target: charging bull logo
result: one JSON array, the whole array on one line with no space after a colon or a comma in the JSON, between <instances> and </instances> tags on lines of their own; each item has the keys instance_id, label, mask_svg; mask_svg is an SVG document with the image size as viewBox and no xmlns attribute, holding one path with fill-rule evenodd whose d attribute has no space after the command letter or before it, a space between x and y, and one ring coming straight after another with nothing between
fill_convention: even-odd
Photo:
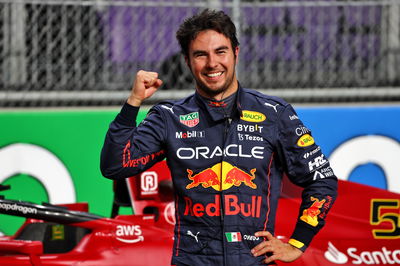
<instances>
[{"instance_id":1,"label":"charging bull logo","mask_svg":"<svg viewBox=\"0 0 400 266\"><path fill-rule=\"evenodd\" d=\"M326 200L320 200L316 198L312 197L311 196L311 201L313 201L312 205L307 209L303 210L303 215L299 218L303 221L315 227L316 226L318 225L318 216L321 212L320 210L323 206Z\"/></svg>"},{"instance_id":2,"label":"charging bull logo","mask_svg":"<svg viewBox=\"0 0 400 266\"><path fill-rule=\"evenodd\" d=\"M191 189L200 185L204 188L212 187L216 191L226 190L234 186L241 186L242 184L256 190L257 186L253 181L255 179L255 175L256 169L254 168L250 170L250 174L226 162L222 162L215 165L194 175L192 170L187 169L188 177L192 182L186 186L187 189Z\"/></svg>"},{"instance_id":3,"label":"charging bull logo","mask_svg":"<svg viewBox=\"0 0 400 266\"><path fill-rule=\"evenodd\" d=\"M240 186L242 183L256 190L257 186L257 185L251 181L255 179L255 175L256 169L254 168L250 170L250 175L242 170L236 167L234 167L227 173L225 181L224 179L224 184L231 184L236 186Z\"/></svg>"},{"instance_id":4,"label":"charging bull logo","mask_svg":"<svg viewBox=\"0 0 400 266\"><path fill-rule=\"evenodd\" d=\"M189 169L187 169L188 174L188 178L193 181L185 187L189 189L199 186L200 184L205 188L212 187L216 188L215 187L219 188L220 182L219 176L218 176L216 172L209 168L193 176L193 171Z\"/></svg>"}]
</instances>

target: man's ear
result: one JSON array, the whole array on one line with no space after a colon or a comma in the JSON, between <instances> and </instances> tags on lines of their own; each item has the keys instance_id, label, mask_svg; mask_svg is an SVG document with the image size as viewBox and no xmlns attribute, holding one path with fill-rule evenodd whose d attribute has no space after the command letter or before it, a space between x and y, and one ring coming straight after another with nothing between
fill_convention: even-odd
<instances>
[{"instance_id":1,"label":"man's ear","mask_svg":"<svg viewBox=\"0 0 400 266\"><path fill-rule=\"evenodd\" d=\"M240 50L239 46L237 46L234 51L235 59L235 63L237 64L239 58L239 54Z\"/></svg>"},{"instance_id":2,"label":"man's ear","mask_svg":"<svg viewBox=\"0 0 400 266\"><path fill-rule=\"evenodd\" d=\"M185 55L184 57L186 65L190 68L190 62L188 56Z\"/></svg>"}]
</instances>

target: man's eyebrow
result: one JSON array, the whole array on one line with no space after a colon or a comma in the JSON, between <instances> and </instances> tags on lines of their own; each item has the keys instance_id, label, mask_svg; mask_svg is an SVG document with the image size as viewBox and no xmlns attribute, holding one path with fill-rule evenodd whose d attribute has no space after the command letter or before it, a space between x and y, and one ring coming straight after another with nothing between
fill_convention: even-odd
<instances>
[{"instance_id":1,"label":"man's eyebrow","mask_svg":"<svg viewBox=\"0 0 400 266\"><path fill-rule=\"evenodd\" d=\"M192 53L194 55L205 54L208 53L204 50L194 50ZM227 46L219 46L221 47L218 47L214 50L216 51L227 50L230 48Z\"/></svg>"},{"instance_id":2,"label":"man's eyebrow","mask_svg":"<svg viewBox=\"0 0 400 266\"><path fill-rule=\"evenodd\" d=\"M223 50L227 50L230 48L227 46L221 46L216 49L214 50L218 51Z\"/></svg>"},{"instance_id":3,"label":"man's eyebrow","mask_svg":"<svg viewBox=\"0 0 400 266\"><path fill-rule=\"evenodd\" d=\"M204 54L207 52L203 50L195 50L191 53L194 55L197 55Z\"/></svg>"}]
</instances>

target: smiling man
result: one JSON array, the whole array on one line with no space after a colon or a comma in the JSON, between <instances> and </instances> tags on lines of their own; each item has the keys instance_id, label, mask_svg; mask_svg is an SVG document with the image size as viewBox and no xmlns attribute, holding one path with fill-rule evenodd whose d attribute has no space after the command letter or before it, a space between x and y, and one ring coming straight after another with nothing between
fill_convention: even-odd
<instances>
[{"instance_id":1,"label":"smiling man","mask_svg":"<svg viewBox=\"0 0 400 266\"><path fill-rule=\"evenodd\" d=\"M205 10L199 14L185 20L176 34L187 64L196 82L196 92L185 99L160 103L152 108L143 122L136 127L137 112L143 101L152 96L162 84L157 72L142 71L137 72L129 99L108 129L101 156L101 169L104 176L113 179L121 179L136 175L166 158L173 178L176 214L175 239L172 255L172 265L261 265L272 264L276 261L290 262L299 258L307 248L313 238L324 225L326 216L336 197L337 179L326 158L312 136L311 131L303 124L290 104L279 98L265 95L253 90L242 88L237 79L235 69L239 54L239 43L236 36L236 29L230 18L222 11ZM290 240L286 243L274 237L275 215L284 173L294 183L304 188L298 219Z\"/></svg>"},{"instance_id":2,"label":"smiling man","mask_svg":"<svg viewBox=\"0 0 400 266\"><path fill-rule=\"evenodd\" d=\"M206 30L199 33L189 46L189 53L185 58L188 65L195 79L197 87L197 92L204 97L218 99L220 100L224 97L228 97L237 91L238 87L238 83L236 77L235 67L237 58L239 51L239 47L237 46L233 48L229 39L221 33L211 30Z\"/></svg>"}]
</instances>

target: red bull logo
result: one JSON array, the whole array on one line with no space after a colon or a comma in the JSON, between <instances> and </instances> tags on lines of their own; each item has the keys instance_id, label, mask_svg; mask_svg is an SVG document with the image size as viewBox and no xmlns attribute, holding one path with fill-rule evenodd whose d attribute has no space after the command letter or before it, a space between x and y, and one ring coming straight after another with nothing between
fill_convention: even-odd
<instances>
[{"instance_id":1,"label":"red bull logo","mask_svg":"<svg viewBox=\"0 0 400 266\"><path fill-rule=\"evenodd\" d=\"M318 215L319 215L321 211L320 210L323 206L326 200L320 200L317 198L311 197L311 201L313 201L312 205L307 209L303 210L303 215L299 218L303 221L315 227L316 226L318 225Z\"/></svg>"},{"instance_id":2,"label":"red bull logo","mask_svg":"<svg viewBox=\"0 0 400 266\"><path fill-rule=\"evenodd\" d=\"M191 189L200 185L204 188L212 188L217 191L226 190L234 186L240 187L238 186L244 185L253 189L257 189L257 185L253 181L255 177L256 168L251 169L249 174L242 170L235 166L234 166L227 162L223 162L215 165L194 175L192 170L187 169L188 177L192 182L186 186L187 189Z\"/></svg>"},{"instance_id":3,"label":"red bull logo","mask_svg":"<svg viewBox=\"0 0 400 266\"><path fill-rule=\"evenodd\" d=\"M189 169L187 169L188 174L188 178L193 181L185 187L189 189L199 186L201 184L204 188L215 187L219 188L220 184L220 179L216 172L210 168L209 168L193 176L193 171Z\"/></svg>"},{"instance_id":4,"label":"red bull logo","mask_svg":"<svg viewBox=\"0 0 400 266\"><path fill-rule=\"evenodd\" d=\"M226 184L231 184L236 186L240 186L242 183L247 186L252 188L254 189L258 188L256 184L251 181L255 179L255 175L256 169L254 168L250 170L250 174L247 173L240 169L236 167L233 167L227 174L225 179L224 182Z\"/></svg>"},{"instance_id":5,"label":"red bull logo","mask_svg":"<svg viewBox=\"0 0 400 266\"><path fill-rule=\"evenodd\" d=\"M238 196L234 195L223 195L224 205L224 215L238 215L240 214L245 217L254 217L259 218L261 213L262 197L260 196L251 196L251 202L240 202ZM184 215L187 216L202 217L205 215L210 216L221 216L221 210L220 206L221 200L220 195L214 195L214 201L207 204L199 203L201 202L194 203L192 199L188 197L185 197L185 208Z\"/></svg>"}]
</instances>

